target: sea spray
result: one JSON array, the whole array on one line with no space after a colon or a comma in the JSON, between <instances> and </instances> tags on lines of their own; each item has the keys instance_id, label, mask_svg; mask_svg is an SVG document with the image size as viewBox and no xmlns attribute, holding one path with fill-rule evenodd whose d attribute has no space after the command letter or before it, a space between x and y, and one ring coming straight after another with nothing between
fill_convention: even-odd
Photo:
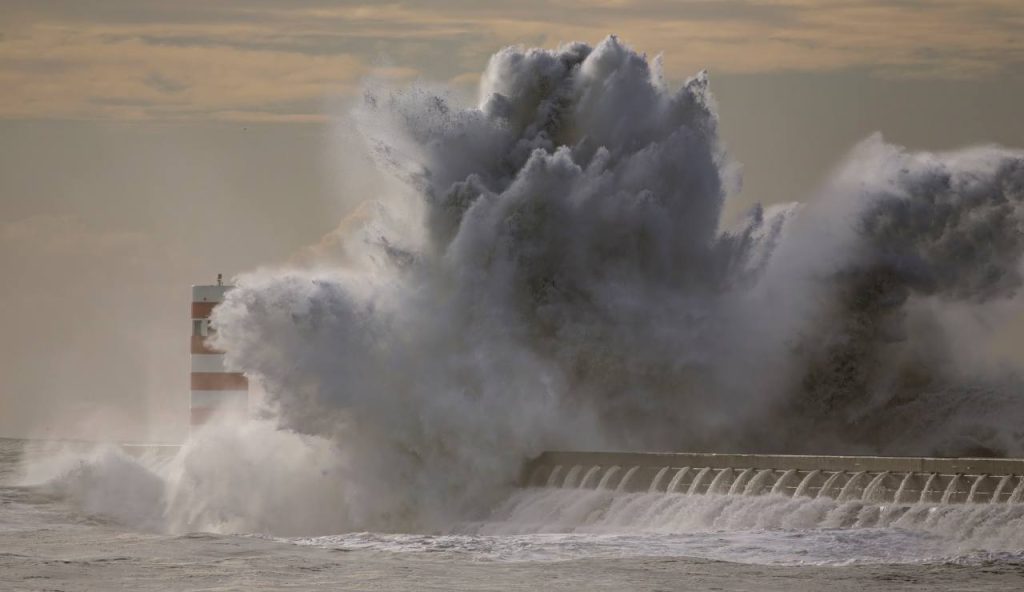
<instances>
[{"instance_id":1,"label":"sea spray","mask_svg":"<svg viewBox=\"0 0 1024 592\"><path fill-rule=\"evenodd\" d=\"M803 204L754 209L734 227L722 228L720 218L735 169L717 137L717 116L704 72L673 89L654 65L612 36L594 47L577 42L554 50L508 48L493 56L482 78L480 106L467 109L429 88L368 88L351 115L380 177L387 179L346 227L346 239L320 245L344 247L344 265L323 263L245 273L212 318L229 365L248 374L267 394L267 419L251 426L213 425L197 434L162 476L165 490L152 509L169 530L226 530L251 532L436 531L485 515L515 486L523 460L547 448L928 453L1022 453L1017 369L994 373L957 354L985 337L976 320L1019 310L1024 155L992 146L947 154L913 154L873 137L858 146L816 198ZM798 500L772 511L806 511L831 502ZM614 522L624 529L623 516L651 514L638 504ZM547 518L555 528L567 519L556 506ZM630 505L609 486L592 491Z\"/></svg>"},{"instance_id":2,"label":"sea spray","mask_svg":"<svg viewBox=\"0 0 1024 592\"><path fill-rule=\"evenodd\" d=\"M725 162L704 75L675 90L667 89L642 57L611 38L594 49L578 43L556 51L506 49L493 58L486 74L481 109L460 109L422 90L368 94L356 115L380 166L406 181L405 203L391 196L380 201L388 219L371 227L381 234L367 236L363 264L354 269L260 273L243 277L214 319L230 362L263 383L283 428L332 438L350 459L347 489L380 516L366 527L405 528L419 520L484 509L495 500L494 487L511 484L523 459L547 447L618 445L654 441L669 447L686 416L704 414L718 403L686 391L698 385L721 291L744 277L754 224L742 234L720 234L716 228L724 195L721 169ZM397 221L416 218L400 210L423 211L420 228L387 232ZM400 492L401 502L376 492Z\"/></svg>"}]
</instances>

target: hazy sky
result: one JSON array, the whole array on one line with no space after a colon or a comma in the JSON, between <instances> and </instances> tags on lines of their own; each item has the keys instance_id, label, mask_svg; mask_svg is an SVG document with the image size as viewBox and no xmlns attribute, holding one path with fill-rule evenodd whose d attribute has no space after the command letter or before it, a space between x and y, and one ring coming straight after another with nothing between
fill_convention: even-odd
<instances>
[{"instance_id":1,"label":"hazy sky","mask_svg":"<svg viewBox=\"0 0 1024 592\"><path fill-rule=\"evenodd\" d=\"M510 43L551 47L574 39L595 43L610 33L650 55L662 54L666 74L677 83L701 69L709 69L728 149L744 168L743 192L731 197L730 214L756 203L805 199L852 143L879 129L893 143L938 150L982 141L1024 146L1024 3L1020 0L786 1L752 0L606 0L371 2L288 1L0 0L0 327L0 435L178 439L184 432L187 418L189 285L282 261L330 231L354 204L368 197L355 192L340 164L346 138L345 107L368 77L402 83L443 83L471 101L479 75L491 53Z\"/></svg>"}]
</instances>

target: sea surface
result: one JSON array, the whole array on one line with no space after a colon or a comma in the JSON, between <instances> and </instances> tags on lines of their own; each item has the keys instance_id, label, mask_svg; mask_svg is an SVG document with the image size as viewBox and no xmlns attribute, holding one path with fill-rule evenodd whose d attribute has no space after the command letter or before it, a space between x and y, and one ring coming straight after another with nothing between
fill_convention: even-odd
<instances>
[{"instance_id":1,"label":"sea surface","mask_svg":"<svg viewBox=\"0 0 1024 592\"><path fill-rule=\"evenodd\" d=\"M36 443L0 439L0 590L106 591L111 590L747 590L1024 590L1024 508L979 505L886 508L863 504L775 497L709 496L539 489L517 490L485 520L453 524L448 531L431 533L342 533L313 537L281 537L266 533L166 532L86 509L53 483L28 483L25 459Z\"/></svg>"}]
</instances>

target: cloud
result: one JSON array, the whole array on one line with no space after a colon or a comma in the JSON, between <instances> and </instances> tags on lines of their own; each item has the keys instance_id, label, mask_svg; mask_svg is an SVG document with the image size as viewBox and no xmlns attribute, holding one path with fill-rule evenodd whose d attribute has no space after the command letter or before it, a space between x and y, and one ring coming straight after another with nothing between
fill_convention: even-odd
<instances>
[{"instance_id":1,"label":"cloud","mask_svg":"<svg viewBox=\"0 0 1024 592\"><path fill-rule=\"evenodd\" d=\"M148 43L136 37L112 36L113 28L98 26L88 29L72 29L64 26L36 25L21 36L6 41L0 51L0 84L7 90L0 102L0 113L7 117L170 119L208 116L219 111L264 110L267 105L318 97L348 89L366 70L357 59L349 55L317 56L265 50L243 50L227 47L171 46Z\"/></svg>"},{"instance_id":2,"label":"cloud","mask_svg":"<svg viewBox=\"0 0 1024 592\"><path fill-rule=\"evenodd\" d=\"M714 72L830 71L863 67L885 76L973 77L993 75L1024 62L1024 38L1017 33L1024 24L1024 9L1019 2L950 0L938 2L814 2L803 0L745 0L668 2L664 0L608 0L594 4L576 0L473 3L451 0L423 3L321 2L313 0L284 4L253 0L208 4L196 10L173 10L161 2L114 3L88 12L75 2L35 3L13 1L0 40L0 118L281 120L321 120L323 99L354 93L361 78L382 71L446 81L479 70L488 55L504 45L524 43L552 46L574 40L597 40L612 32L634 41L642 51L671 54L665 74L679 80L705 67Z\"/></svg>"}]
</instances>

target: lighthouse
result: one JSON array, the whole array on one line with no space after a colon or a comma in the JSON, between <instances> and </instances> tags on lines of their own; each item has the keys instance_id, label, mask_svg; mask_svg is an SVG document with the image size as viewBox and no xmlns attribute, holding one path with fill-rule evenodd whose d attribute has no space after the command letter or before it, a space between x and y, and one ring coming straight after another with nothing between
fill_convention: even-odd
<instances>
[{"instance_id":1,"label":"lighthouse","mask_svg":"<svg viewBox=\"0 0 1024 592\"><path fill-rule=\"evenodd\" d=\"M224 366L224 352L213 348L207 343L214 331L210 324L210 317L213 310L234 286L223 284L222 277L219 273L216 285L192 285L191 324L191 357L190 428L195 429L206 423L215 412L245 417L248 411L249 386L247 378L241 372L229 372Z\"/></svg>"}]
</instances>

